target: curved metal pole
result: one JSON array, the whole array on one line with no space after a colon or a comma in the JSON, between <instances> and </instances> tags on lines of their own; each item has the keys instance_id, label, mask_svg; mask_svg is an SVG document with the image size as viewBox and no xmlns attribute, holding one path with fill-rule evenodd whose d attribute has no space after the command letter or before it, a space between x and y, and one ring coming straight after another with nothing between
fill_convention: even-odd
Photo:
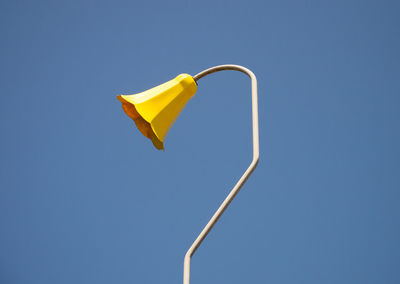
<instances>
[{"instance_id":1,"label":"curved metal pole","mask_svg":"<svg viewBox=\"0 0 400 284\"><path fill-rule=\"evenodd\" d=\"M203 77L215 72L226 70L233 70L242 72L248 75L251 79L252 99L252 116L253 138L253 159L250 165L229 194L204 228L187 252L184 259L184 271L183 284L190 284L190 264L192 256L218 220L235 197L256 167L259 160L259 140L258 117L257 87L257 82L256 77L253 72L246 68L238 65L220 65L204 70L193 77L196 82Z\"/></svg>"}]
</instances>

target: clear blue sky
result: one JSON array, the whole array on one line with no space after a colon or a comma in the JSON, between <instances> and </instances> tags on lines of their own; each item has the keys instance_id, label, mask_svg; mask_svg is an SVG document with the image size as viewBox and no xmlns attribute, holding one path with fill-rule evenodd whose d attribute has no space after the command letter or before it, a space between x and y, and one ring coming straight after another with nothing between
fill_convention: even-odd
<instances>
[{"instance_id":1,"label":"clear blue sky","mask_svg":"<svg viewBox=\"0 0 400 284\"><path fill-rule=\"evenodd\" d=\"M137 93L169 80L181 73L194 74L211 66L230 63L243 65L253 70L259 81L261 157L259 167L193 258L192 265L192 283L244 283L309 284L400 283L400 127L400 34L399 5L397 1L345 1L1 1L0 6L0 144L0 280L1 284L181 283L184 253L251 161L251 132L250 83L246 76L233 72L219 73L201 80L196 96L189 103L167 137L164 152L156 151L149 140L143 137L122 110L115 95Z\"/></svg>"}]
</instances>

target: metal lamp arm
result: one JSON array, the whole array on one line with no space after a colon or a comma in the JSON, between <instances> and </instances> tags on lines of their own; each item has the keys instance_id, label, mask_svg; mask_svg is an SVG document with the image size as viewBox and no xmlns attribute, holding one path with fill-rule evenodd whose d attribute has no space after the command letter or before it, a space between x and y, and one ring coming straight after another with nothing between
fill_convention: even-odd
<instances>
[{"instance_id":1,"label":"metal lamp arm","mask_svg":"<svg viewBox=\"0 0 400 284\"><path fill-rule=\"evenodd\" d=\"M192 256L224 212L235 197L256 167L259 160L259 138L258 115L257 85L257 81L256 77L252 71L242 66L236 65L220 65L204 70L193 77L196 82L200 79L215 72L227 70L233 70L242 72L246 74L250 77L251 81L252 107L252 117L253 139L253 160L248 168L214 214L210 220L196 239L186 253L184 260L184 271L183 284L190 284L190 264Z\"/></svg>"}]
</instances>

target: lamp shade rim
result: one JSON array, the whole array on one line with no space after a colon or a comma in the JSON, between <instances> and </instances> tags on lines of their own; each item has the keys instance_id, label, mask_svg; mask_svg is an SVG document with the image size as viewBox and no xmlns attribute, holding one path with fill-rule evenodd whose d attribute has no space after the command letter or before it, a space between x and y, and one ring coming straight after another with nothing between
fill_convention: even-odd
<instances>
[{"instance_id":1,"label":"lamp shade rim","mask_svg":"<svg viewBox=\"0 0 400 284\"><path fill-rule=\"evenodd\" d=\"M136 126L141 133L152 141L153 145L159 150L164 150L163 142L155 130L151 122L150 122L143 116L135 105L135 104L126 99L127 96L123 95L118 95L117 98L122 104L122 107L125 113L134 121Z\"/></svg>"}]
</instances>

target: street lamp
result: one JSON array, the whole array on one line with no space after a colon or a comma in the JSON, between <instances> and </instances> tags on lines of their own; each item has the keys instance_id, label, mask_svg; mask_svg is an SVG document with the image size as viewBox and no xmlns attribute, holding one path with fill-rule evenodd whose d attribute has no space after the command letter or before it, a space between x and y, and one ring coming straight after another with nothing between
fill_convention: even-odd
<instances>
[{"instance_id":1,"label":"street lamp","mask_svg":"<svg viewBox=\"0 0 400 284\"><path fill-rule=\"evenodd\" d=\"M121 95L116 97L121 101L123 109L127 115L133 119L137 127L143 135L150 139L155 147L160 150L164 150L163 142L169 129L172 125L190 98L193 97L197 90L197 82L202 78L217 71L232 70L239 71L248 75L251 80L252 108L253 148L253 159L248 168L214 214L208 223L203 229L186 253L184 260L184 269L183 284L190 284L190 266L191 258L200 245L247 180L258 164L259 158L259 140L258 117L257 88L257 82L256 77L253 72L243 66L235 65L220 65L204 70L193 77L187 74L182 74L171 80L163 84L141 93L133 95Z\"/></svg>"}]
</instances>

